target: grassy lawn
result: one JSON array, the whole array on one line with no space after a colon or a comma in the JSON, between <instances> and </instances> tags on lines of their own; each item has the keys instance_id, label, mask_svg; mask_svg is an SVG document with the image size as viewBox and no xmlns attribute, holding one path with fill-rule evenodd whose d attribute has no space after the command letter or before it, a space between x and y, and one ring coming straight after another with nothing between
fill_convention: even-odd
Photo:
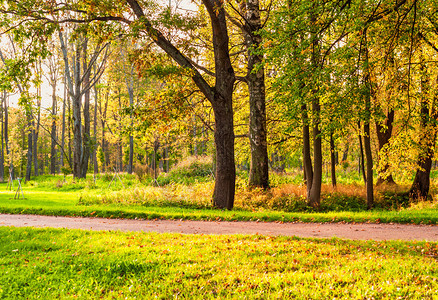
<instances>
[{"instance_id":1,"label":"grassy lawn","mask_svg":"<svg viewBox=\"0 0 438 300\"><path fill-rule=\"evenodd\" d=\"M346 241L337 239L319 240L279 237L194 235L81 231L77 230L16 228L2 227L0 233L0 298L18 299L81 298L169 299L174 298L206 299L210 298L281 299L289 298L306 299L398 299L435 299L438 286L437 243L415 242L368 242Z\"/></svg>"},{"instance_id":2,"label":"grassy lawn","mask_svg":"<svg viewBox=\"0 0 438 300\"><path fill-rule=\"evenodd\" d=\"M170 184L159 187L141 184L134 177L126 175L123 179L124 186L119 182L110 184L112 177L101 177L95 183L92 178L74 181L68 177L64 183L62 176L44 176L23 185L25 199L14 199L15 191L8 191L5 183L0 184L0 212L8 213L75 216L86 216L115 218L168 219L217 220L239 221L248 220L291 222L295 221L308 222L366 222L432 224L438 224L438 205L436 201L420 203L413 205L401 206L390 209L379 208L369 211L363 208L362 198L354 195L327 193L323 201L326 208L321 213L309 210L301 196L295 196L296 191L282 188L266 193L262 191L248 191L238 186L235 209L231 211L212 209L209 201L213 185L212 181L183 184ZM350 190L359 189L354 185L343 187Z\"/></svg>"}]
</instances>

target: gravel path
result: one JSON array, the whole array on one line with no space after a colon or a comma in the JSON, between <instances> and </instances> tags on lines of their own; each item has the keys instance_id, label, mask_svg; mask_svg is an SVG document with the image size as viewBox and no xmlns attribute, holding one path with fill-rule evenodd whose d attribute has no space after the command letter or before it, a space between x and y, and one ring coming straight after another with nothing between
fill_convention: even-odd
<instances>
[{"instance_id":1,"label":"gravel path","mask_svg":"<svg viewBox=\"0 0 438 300\"><path fill-rule=\"evenodd\" d=\"M372 224L314 223L276 223L254 222L222 222L159 220L140 220L118 219L90 218L63 217L30 215L16 215L0 214L0 226L30 227L45 227L92 230L110 230L156 232L167 232L189 234L255 234L277 236L292 236L318 238L327 238L336 237L345 239L362 240L417 240L438 241L438 226L431 225Z\"/></svg>"}]
</instances>

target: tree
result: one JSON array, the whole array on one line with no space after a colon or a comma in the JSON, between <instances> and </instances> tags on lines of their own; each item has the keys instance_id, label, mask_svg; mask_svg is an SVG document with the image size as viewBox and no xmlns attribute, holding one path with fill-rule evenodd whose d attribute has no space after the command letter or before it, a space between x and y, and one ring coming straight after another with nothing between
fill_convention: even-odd
<instances>
[{"instance_id":1,"label":"tree","mask_svg":"<svg viewBox=\"0 0 438 300\"><path fill-rule=\"evenodd\" d=\"M69 59L65 38L63 33L60 30L58 33L64 60L65 70L68 86L68 91L73 103L73 176L79 178L85 178L88 168L88 162L90 154L91 141L90 134L90 89L96 84L103 72L108 54L108 43L103 45L97 45L90 59L88 57L88 37L83 37L82 40L76 40L75 44L73 66L73 77L71 74ZM96 73L91 76L93 67L97 62L98 57L103 53L102 61L99 66ZM82 131L82 113L84 121L84 131ZM84 104L82 112L82 97L84 94Z\"/></svg>"}]
</instances>

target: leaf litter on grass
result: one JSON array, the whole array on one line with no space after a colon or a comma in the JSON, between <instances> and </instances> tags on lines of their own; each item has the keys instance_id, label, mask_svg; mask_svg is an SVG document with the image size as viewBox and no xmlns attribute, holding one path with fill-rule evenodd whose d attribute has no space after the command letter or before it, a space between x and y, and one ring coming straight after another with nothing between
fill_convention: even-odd
<instances>
[{"instance_id":1,"label":"leaf litter on grass","mask_svg":"<svg viewBox=\"0 0 438 300\"><path fill-rule=\"evenodd\" d=\"M104 231L96 232L73 230L18 228L0 228L0 297L9 299L26 298L130 298L146 299L158 297L164 299L180 298L201 299L245 298L250 299L324 299L331 298L354 299L433 299L438 288L437 243L417 242L358 242L335 239L322 240L261 236L229 236L110 232Z\"/></svg>"}]
</instances>

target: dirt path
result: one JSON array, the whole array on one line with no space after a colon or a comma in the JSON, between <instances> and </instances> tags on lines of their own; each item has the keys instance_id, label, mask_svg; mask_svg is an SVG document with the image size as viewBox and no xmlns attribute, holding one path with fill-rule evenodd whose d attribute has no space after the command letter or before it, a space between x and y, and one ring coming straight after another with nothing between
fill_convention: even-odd
<instances>
[{"instance_id":1,"label":"dirt path","mask_svg":"<svg viewBox=\"0 0 438 300\"><path fill-rule=\"evenodd\" d=\"M150 232L167 232L189 234L256 234L278 236L276 235L321 238L335 237L347 239L362 240L417 240L438 241L438 226L420 225L378 224L356 224L324 223L320 224L308 223L275 223L253 222L216 222L194 221L154 220L140 220L116 219L59 217L32 215L16 215L0 214L0 226L30 227L46 227L76 229L99 230L139 231Z\"/></svg>"}]
</instances>

